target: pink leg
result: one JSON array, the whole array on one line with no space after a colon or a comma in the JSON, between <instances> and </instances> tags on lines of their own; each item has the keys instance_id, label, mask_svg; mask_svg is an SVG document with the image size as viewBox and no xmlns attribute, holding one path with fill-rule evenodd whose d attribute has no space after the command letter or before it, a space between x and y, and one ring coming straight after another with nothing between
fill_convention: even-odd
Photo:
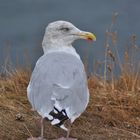
<instances>
[{"instance_id":1,"label":"pink leg","mask_svg":"<svg viewBox=\"0 0 140 140\"><path fill-rule=\"evenodd\" d=\"M39 137L34 137L26 139L28 140L47 140L43 138L44 130L44 120L45 119L41 118L41 136Z\"/></svg>"},{"instance_id":2,"label":"pink leg","mask_svg":"<svg viewBox=\"0 0 140 140\"><path fill-rule=\"evenodd\" d=\"M69 123L67 134L65 139L64 137L56 139L54 140L77 140L79 139L73 138L68 137L70 136L71 127L71 123Z\"/></svg>"},{"instance_id":3,"label":"pink leg","mask_svg":"<svg viewBox=\"0 0 140 140\"><path fill-rule=\"evenodd\" d=\"M71 123L69 123L67 134L66 136L66 140L70 140L69 139L71 128Z\"/></svg>"},{"instance_id":4,"label":"pink leg","mask_svg":"<svg viewBox=\"0 0 140 140\"><path fill-rule=\"evenodd\" d=\"M43 140L44 128L44 118L41 118L41 137Z\"/></svg>"}]
</instances>

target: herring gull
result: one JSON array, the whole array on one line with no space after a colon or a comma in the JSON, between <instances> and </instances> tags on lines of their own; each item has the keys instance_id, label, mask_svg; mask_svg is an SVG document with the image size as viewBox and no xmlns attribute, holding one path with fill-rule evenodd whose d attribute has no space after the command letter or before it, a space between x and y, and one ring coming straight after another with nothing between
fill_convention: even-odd
<instances>
[{"instance_id":1,"label":"herring gull","mask_svg":"<svg viewBox=\"0 0 140 140\"><path fill-rule=\"evenodd\" d=\"M65 127L64 123L67 119L72 124L76 118L77 118L83 113L87 106L89 101L89 92L87 84L87 79L83 64L79 56L76 51L73 47L72 44L75 40L80 39L86 39L95 41L96 39L95 35L89 32L81 31L71 23L66 21L56 21L49 24L46 29L42 44L43 49L44 53L38 60L32 74L27 90L28 99L32 106L32 108L38 112L42 118L41 123L41 136L38 138L34 138L37 140L43 140L43 121L46 117L51 123L51 124L59 127L67 131L67 137L60 139L67 140L72 140L72 138L69 138L70 128Z\"/></svg>"}]
</instances>

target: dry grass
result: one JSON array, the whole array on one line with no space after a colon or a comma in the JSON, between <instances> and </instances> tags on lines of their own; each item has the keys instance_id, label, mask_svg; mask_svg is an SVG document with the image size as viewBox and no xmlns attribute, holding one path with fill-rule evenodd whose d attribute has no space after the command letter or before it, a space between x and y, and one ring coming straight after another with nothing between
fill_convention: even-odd
<instances>
[{"instance_id":1,"label":"dry grass","mask_svg":"<svg viewBox=\"0 0 140 140\"><path fill-rule=\"evenodd\" d=\"M108 87L112 87L110 83L108 83L108 86L105 90L103 83L105 82L101 80L94 76L92 76L88 79L90 91L90 102L88 107L86 111L82 115L79 119L77 119L73 125L73 130L72 128L71 136L76 137L80 140L104 140L108 139L113 140L135 140L140 139L140 94L138 90L132 91L130 90L128 91L121 89L122 84L119 88L120 80L117 81L118 86L113 90ZM37 113L32 111L26 96L26 88L29 80L30 74L30 70L23 70L19 69L9 77L0 79L0 140L24 140L31 136L38 136L40 133L39 117ZM45 137L49 139L60 137L65 135L65 132L62 130L50 125L49 122L46 122L46 126Z\"/></svg>"}]
</instances>

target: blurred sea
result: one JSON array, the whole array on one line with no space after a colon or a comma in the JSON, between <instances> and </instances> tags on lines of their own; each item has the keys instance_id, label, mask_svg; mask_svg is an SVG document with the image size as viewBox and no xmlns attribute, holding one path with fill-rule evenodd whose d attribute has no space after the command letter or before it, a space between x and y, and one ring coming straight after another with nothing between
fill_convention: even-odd
<instances>
[{"instance_id":1,"label":"blurred sea","mask_svg":"<svg viewBox=\"0 0 140 140\"><path fill-rule=\"evenodd\" d=\"M66 20L71 22L75 25L82 30L93 32L97 37L97 42L91 43L82 40L80 41L75 41L74 45L77 51L81 55L82 59L88 56L89 66L92 71L93 63L97 60L104 61L104 51L105 33L106 29L110 26L111 21L113 12L118 12L119 15L113 29L117 31L118 35L118 41L117 45L120 56L123 57L123 52L132 34L136 34L138 39L137 43L140 44L140 0L105 0L107 1L99 0L38 0L0 0L0 64L3 64L7 56L7 48L11 52L10 59L15 65L17 62L22 65L25 61L24 57L25 58L29 57L30 62L34 65L36 61L42 54L41 44L44 33L45 28L47 25L49 23L56 20Z\"/></svg>"}]
</instances>

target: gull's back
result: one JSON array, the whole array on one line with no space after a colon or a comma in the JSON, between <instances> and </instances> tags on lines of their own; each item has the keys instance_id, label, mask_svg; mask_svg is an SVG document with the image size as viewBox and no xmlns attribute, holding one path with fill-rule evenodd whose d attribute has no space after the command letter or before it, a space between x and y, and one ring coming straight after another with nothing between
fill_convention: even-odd
<instances>
[{"instance_id":1,"label":"gull's back","mask_svg":"<svg viewBox=\"0 0 140 140\"><path fill-rule=\"evenodd\" d=\"M46 54L45 53L42 57L41 56L37 62L31 77L31 79L27 90L28 94L28 98L33 108L43 117L47 117L50 112L54 109L54 107L61 111L61 110L65 110L68 117L68 118L72 119L78 117L85 109L88 103L89 97L89 95L87 85L87 80L83 64L81 60L75 56L71 54L64 52L54 52Z\"/></svg>"}]
</instances>

